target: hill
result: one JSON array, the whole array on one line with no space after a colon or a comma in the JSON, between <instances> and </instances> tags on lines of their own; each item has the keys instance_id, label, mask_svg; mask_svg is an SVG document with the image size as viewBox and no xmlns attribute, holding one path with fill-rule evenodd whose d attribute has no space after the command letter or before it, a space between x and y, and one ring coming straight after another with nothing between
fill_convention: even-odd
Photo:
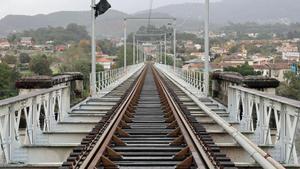
<instances>
[{"instance_id":1,"label":"hill","mask_svg":"<svg viewBox=\"0 0 300 169\"><path fill-rule=\"evenodd\" d=\"M230 22L238 23L251 22L257 22L261 23L272 22L270 23L279 22L300 22L300 17L299 19L300 11L299 12L300 5L300 1L294 0L235 0L224 0L219 2L211 3L210 9L211 17L211 21L214 23L222 24ZM204 4L200 3L187 3L183 4L170 5L158 8L153 10L154 13L166 13L174 17L186 20L203 20L204 12ZM146 13L149 11L141 11L140 13Z\"/></svg>"},{"instance_id":2,"label":"hill","mask_svg":"<svg viewBox=\"0 0 300 169\"><path fill-rule=\"evenodd\" d=\"M252 22L265 23L271 23L278 22L283 23L300 22L300 9L300 2L293 0L224 0L220 2L211 3L211 22L218 24L225 24L229 22L238 23ZM90 29L90 11L64 11L43 15L28 16L20 15L9 15L0 20L0 36L4 36L14 31L21 31L31 29L35 29L48 26L55 27L60 26L64 27L70 23L74 23L86 26L89 31ZM183 4L170 5L154 9L153 10L153 16L175 17L178 19L177 24L179 30L192 31L199 31L202 25L204 6L200 3L187 3ZM123 26L123 18L130 16L148 16L148 11L142 11L131 15L115 10L111 10L101 17L102 18L97 19L97 35L99 36L103 35L108 36L122 36ZM147 22L139 22L135 21L128 24L128 32L135 30L141 23L145 24Z\"/></svg>"}]
</instances>

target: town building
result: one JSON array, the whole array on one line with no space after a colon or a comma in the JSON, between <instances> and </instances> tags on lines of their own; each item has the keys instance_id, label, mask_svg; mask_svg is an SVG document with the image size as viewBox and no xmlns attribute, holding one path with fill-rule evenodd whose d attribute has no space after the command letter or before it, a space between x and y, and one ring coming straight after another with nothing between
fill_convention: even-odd
<instances>
[{"instance_id":1,"label":"town building","mask_svg":"<svg viewBox=\"0 0 300 169\"><path fill-rule=\"evenodd\" d=\"M218 54L222 55L228 53L228 50L224 49L226 48L218 47L211 47L211 49L210 49L212 53Z\"/></svg>"},{"instance_id":2,"label":"town building","mask_svg":"<svg viewBox=\"0 0 300 169\"><path fill-rule=\"evenodd\" d=\"M26 47L32 47L34 42L33 43L33 38L31 37L22 37L20 41L20 45Z\"/></svg>"},{"instance_id":3,"label":"town building","mask_svg":"<svg viewBox=\"0 0 300 169\"><path fill-rule=\"evenodd\" d=\"M253 65L254 63L252 59L248 59L246 58L241 54L235 54L231 55L228 55L224 57L222 63L229 64L241 65L247 63L250 65Z\"/></svg>"},{"instance_id":4,"label":"town building","mask_svg":"<svg viewBox=\"0 0 300 169\"><path fill-rule=\"evenodd\" d=\"M195 44L194 46L196 49L197 50L201 50L202 48L203 47L199 44Z\"/></svg>"},{"instance_id":5,"label":"town building","mask_svg":"<svg viewBox=\"0 0 300 169\"><path fill-rule=\"evenodd\" d=\"M8 40L6 39L0 39L0 49L9 49L11 46Z\"/></svg>"},{"instance_id":6,"label":"town building","mask_svg":"<svg viewBox=\"0 0 300 169\"><path fill-rule=\"evenodd\" d=\"M299 62L300 58L300 52L282 52L282 59L285 60L295 61Z\"/></svg>"},{"instance_id":7,"label":"town building","mask_svg":"<svg viewBox=\"0 0 300 169\"><path fill-rule=\"evenodd\" d=\"M273 57L267 57L260 54L256 54L252 56L251 57L252 61L253 59L253 64L256 65L269 64L273 59Z\"/></svg>"},{"instance_id":8,"label":"town building","mask_svg":"<svg viewBox=\"0 0 300 169\"><path fill-rule=\"evenodd\" d=\"M253 65L254 70L257 71L261 72L263 76L274 78L281 82L283 82L285 80L284 77L285 74L290 71L291 65L288 63L275 63L273 64L269 64Z\"/></svg>"},{"instance_id":9,"label":"town building","mask_svg":"<svg viewBox=\"0 0 300 169\"><path fill-rule=\"evenodd\" d=\"M114 59L102 58L97 58L96 61L96 63L102 65L103 66L105 70L110 70L115 63L113 60Z\"/></svg>"},{"instance_id":10,"label":"town building","mask_svg":"<svg viewBox=\"0 0 300 169\"><path fill-rule=\"evenodd\" d=\"M190 50L194 49L195 47L194 43L192 42L194 41L189 40L184 43L184 48Z\"/></svg>"}]
</instances>

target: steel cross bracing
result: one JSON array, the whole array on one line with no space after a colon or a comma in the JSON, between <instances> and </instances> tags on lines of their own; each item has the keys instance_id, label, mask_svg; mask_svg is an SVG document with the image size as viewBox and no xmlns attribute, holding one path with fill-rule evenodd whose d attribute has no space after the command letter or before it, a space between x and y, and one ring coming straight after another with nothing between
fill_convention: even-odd
<instances>
[{"instance_id":1,"label":"steel cross bracing","mask_svg":"<svg viewBox=\"0 0 300 169\"><path fill-rule=\"evenodd\" d=\"M1 155L2 167L8 165L21 163L25 165L40 164L48 164L45 166L52 166L62 161L63 154L68 154L68 149L72 149L95 123L97 119L101 118L103 113L112 107L118 99L113 93L121 87L125 81L130 83L130 77L134 77L136 73L144 66L141 64L129 67L127 75L121 70L115 70L103 72L99 72L100 77L97 82L99 99L88 98L79 104L72 107L70 103L71 93L71 83L65 83L59 86L48 89L43 89L26 94L0 101L0 131ZM44 159L41 153L47 149L49 157ZM93 113L95 109L99 113ZM119 91L117 94L123 92Z\"/></svg>"},{"instance_id":2,"label":"steel cross bracing","mask_svg":"<svg viewBox=\"0 0 300 169\"><path fill-rule=\"evenodd\" d=\"M174 98L178 97L186 108L206 130L211 136L216 146L232 160L237 168L249 167L282 168L282 163L285 168L297 168L298 164L295 143L296 129L299 118L299 102L241 87L229 87L229 105L228 109L212 99L203 97L202 81L196 73L192 71L187 73L174 73L171 68L166 68L158 63L154 65L175 93ZM65 158L88 132L94 126L102 119L107 112L117 105L120 98L133 81L133 77L139 75L133 71L127 75L132 77L128 80L120 78L113 73L105 73L105 77L110 77L107 83L100 80L99 84L104 85L99 93L99 98L90 98L72 108L70 106L70 90L68 85L52 88L5 100L0 102L0 129L1 150L4 155L3 167L9 166L14 168L23 167L27 168L33 165L37 165L41 168L52 168L61 163ZM123 129L130 134L130 129ZM136 141L128 139L125 141L134 142ZM18 165L9 163L24 163ZM40 155L45 154L47 158ZM142 70L138 68L134 71ZM123 82L128 85L123 86Z\"/></svg>"}]
</instances>

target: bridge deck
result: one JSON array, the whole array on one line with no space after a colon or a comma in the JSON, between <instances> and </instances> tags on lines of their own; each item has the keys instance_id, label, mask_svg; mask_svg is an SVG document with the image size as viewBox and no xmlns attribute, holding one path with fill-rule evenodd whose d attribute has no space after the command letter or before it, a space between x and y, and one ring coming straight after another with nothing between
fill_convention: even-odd
<instances>
[{"instance_id":1,"label":"bridge deck","mask_svg":"<svg viewBox=\"0 0 300 169\"><path fill-rule=\"evenodd\" d=\"M173 168L183 160L173 159L174 155L182 150L187 145L183 144L174 146L170 146L180 135L173 136L169 135L175 128L168 128L169 124L164 107L161 103L161 99L160 94L154 80L154 76L148 68L144 84L141 90L141 94L133 113L128 123L129 127L123 126L123 130L130 136L118 136L122 143L126 143L122 146L111 143L110 148L123 156L119 159L111 158L111 161L121 168L140 168L153 167ZM97 125L107 114L111 110L122 101L130 88L136 81L140 77L140 73L136 73L130 78L103 96L98 98L90 98L79 104L72 109L65 120L54 125L54 130L40 133L37 137L36 143L32 145L25 144L13 153L13 158L15 163L25 163L5 165L0 168L48 168L57 167L61 165L82 140L85 136L90 134L91 129ZM195 119L194 123L201 124L204 128L206 132L212 139L214 147L219 154L218 158L225 160L224 164L231 160L237 168L261 168L260 166L242 146L220 125L197 103L170 77L160 71L159 75L167 87L173 91L173 97L177 99L177 104L186 110L185 116ZM226 107L211 98L202 97L197 99L210 110L226 121L233 127L239 130L241 126L240 122L232 121ZM270 154L274 153L274 146L270 145L258 145L261 149ZM251 140L255 140L255 133L248 131L241 131L242 134ZM286 165L285 168L297 168L297 165ZM44 153L48 158L39 155ZM273 140L277 136L273 134L272 136ZM232 164L228 163L229 167ZM194 163L191 168L195 166Z\"/></svg>"}]
</instances>

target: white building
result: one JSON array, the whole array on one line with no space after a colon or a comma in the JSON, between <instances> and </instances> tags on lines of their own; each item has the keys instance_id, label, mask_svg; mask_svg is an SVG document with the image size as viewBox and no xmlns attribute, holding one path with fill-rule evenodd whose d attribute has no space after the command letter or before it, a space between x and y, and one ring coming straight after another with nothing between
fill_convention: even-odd
<instances>
[{"instance_id":1,"label":"white building","mask_svg":"<svg viewBox=\"0 0 300 169\"><path fill-rule=\"evenodd\" d=\"M96 63L102 65L103 66L105 70L110 70L114 64L115 62L114 63L113 59L102 58L98 58L96 61Z\"/></svg>"},{"instance_id":2,"label":"white building","mask_svg":"<svg viewBox=\"0 0 300 169\"><path fill-rule=\"evenodd\" d=\"M6 49L10 48L11 45L10 44L7 39L0 39L0 49Z\"/></svg>"},{"instance_id":3,"label":"white building","mask_svg":"<svg viewBox=\"0 0 300 169\"><path fill-rule=\"evenodd\" d=\"M33 46L33 38L31 37L22 37L20 41L21 46L27 46L25 47Z\"/></svg>"},{"instance_id":4,"label":"white building","mask_svg":"<svg viewBox=\"0 0 300 169\"><path fill-rule=\"evenodd\" d=\"M198 50L199 50L203 47L199 44L195 44L194 47Z\"/></svg>"},{"instance_id":5,"label":"white building","mask_svg":"<svg viewBox=\"0 0 300 169\"><path fill-rule=\"evenodd\" d=\"M293 60L298 62L300 59L300 52L282 52L282 59L285 60Z\"/></svg>"}]
</instances>

